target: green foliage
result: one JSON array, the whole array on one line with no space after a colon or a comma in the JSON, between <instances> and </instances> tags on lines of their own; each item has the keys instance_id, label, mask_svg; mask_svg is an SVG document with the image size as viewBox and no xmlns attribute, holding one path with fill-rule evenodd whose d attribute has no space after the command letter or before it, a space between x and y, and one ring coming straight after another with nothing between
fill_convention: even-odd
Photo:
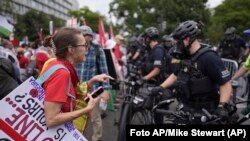
<instances>
[{"instance_id":1,"label":"green foliage","mask_svg":"<svg viewBox=\"0 0 250 141\"><path fill-rule=\"evenodd\" d=\"M134 33L140 33L146 28L150 26L155 26L160 30L162 34L170 34L179 23L188 20L202 21L206 23L209 21L210 13L209 9L207 9L205 5L207 0L168 0L125 0L114 0L110 5L110 12L119 20L124 20L120 26L120 27L125 28L127 32ZM142 28L138 28L135 26L139 24L142 25ZM164 28L163 23L165 20L166 24L166 29ZM138 15L135 18L135 12Z\"/></svg>"},{"instance_id":2,"label":"green foliage","mask_svg":"<svg viewBox=\"0 0 250 141\"><path fill-rule=\"evenodd\" d=\"M13 10L12 12L13 7L10 2L9 0L0 0L0 13L1 15L10 14L10 15L13 14Z\"/></svg>"},{"instance_id":3,"label":"green foliage","mask_svg":"<svg viewBox=\"0 0 250 141\"><path fill-rule=\"evenodd\" d=\"M79 19L81 24L82 24L84 20L87 24L87 25L91 27L94 32L98 32L98 22L99 16L101 16L103 21L104 26L107 32L108 23L107 25L106 19L103 15L102 17L100 13L91 11L88 7L82 7L84 8L80 8L80 10L73 10L69 11L69 15L74 17L78 19L78 21Z\"/></svg>"},{"instance_id":4,"label":"green foliage","mask_svg":"<svg viewBox=\"0 0 250 141\"><path fill-rule=\"evenodd\" d=\"M65 21L62 20L50 15L45 14L41 12L33 11L35 10L30 10L30 11L23 15L18 15L17 18L17 22L15 26L16 31L15 32L15 36L16 34L19 38L26 35L29 37L29 40L33 41L38 39L40 30L43 29L44 36L45 35L49 35L49 21L53 21L54 25L55 28L59 28L65 25Z\"/></svg>"},{"instance_id":5,"label":"green foliage","mask_svg":"<svg viewBox=\"0 0 250 141\"><path fill-rule=\"evenodd\" d=\"M214 14L211 18L211 24L209 27L209 29L206 35L211 38L211 41L215 43L219 42L219 41L224 34L225 30L229 27L232 26L236 27L237 31L238 34L244 37L243 32L245 30L249 28L250 26L250 17L249 15L250 11L249 6L250 8L250 0L225 0L222 4L215 8L215 10Z\"/></svg>"}]
</instances>

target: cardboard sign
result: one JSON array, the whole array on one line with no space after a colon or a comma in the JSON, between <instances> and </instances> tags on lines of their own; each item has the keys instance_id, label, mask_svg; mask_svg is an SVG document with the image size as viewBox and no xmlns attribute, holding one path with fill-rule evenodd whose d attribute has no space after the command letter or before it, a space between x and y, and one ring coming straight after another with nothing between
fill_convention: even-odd
<instances>
[{"instance_id":1,"label":"cardboard sign","mask_svg":"<svg viewBox=\"0 0 250 141\"><path fill-rule=\"evenodd\" d=\"M114 78L117 79L117 75L115 65L112 57L112 53L111 51L113 50L109 49L104 49L104 52L106 57L106 61L108 65L107 64L109 75ZM119 90L119 84L117 83L118 84L111 83L112 87L112 89Z\"/></svg>"},{"instance_id":2,"label":"cardboard sign","mask_svg":"<svg viewBox=\"0 0 250 141\"><path fill-rule=\"evenodd\" d=\"M115 67L112 56L111 51L111 49L104 49L105 57L106 57L106 61L108 65L107 68L108 66L109 75L116 79L117 79L117 77Z\"/></svg>"},{"instance_id":3,"label":"cardboard sign","mask_svg":"<svg viewBox=\"0 0 250 141\"><path fill-rule=\"evenodd\" d=\"M43 104L45 92L43 88L37 83L33 77L30 77L18 87L9 94L3 99L0 102L1 111L0 114L0 140L2 139L8 141L8 140L29 141L86 141L86 139L73 125L71 121L63 125L51 128L46 127L44 108Z\"/></svg>"}]
</instances>

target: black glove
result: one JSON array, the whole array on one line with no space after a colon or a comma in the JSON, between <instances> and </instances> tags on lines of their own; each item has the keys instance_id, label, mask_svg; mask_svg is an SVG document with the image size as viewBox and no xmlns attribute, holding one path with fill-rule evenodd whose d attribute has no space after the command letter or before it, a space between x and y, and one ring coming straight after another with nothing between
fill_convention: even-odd
<instances>
[{"instance_id":1,"label":"black glove","mask_svg":"<svg viewBox=\"0 0 250 141\"><path fill-rule=\"evenodd\" d=\"M143 78L141 78L137 80L136 83L137 85L141 86L147 81Z\"/></svg>"},{"instance_id":2,"label":"black glove","mask_svg":"<svg viewBox=\"0 0 250 141\"><path fill-rule=\"evenodd\" d=\"M215 111L215 114L220 117L224 120L227 120L229 116L229 112L227 108L227 104L219 104Z\"/></svg>"},{"instance_id":3,"label":"black glove","mask_svg":"<svg viewBox=\"0 0 250 141\"><path fill-rule=\"evenodd\" d=\"M158 87L155 87L150 91L154 94L163 94L164 90L164 88L160 86L156 86Z\"/></svg>"}]
</instances>

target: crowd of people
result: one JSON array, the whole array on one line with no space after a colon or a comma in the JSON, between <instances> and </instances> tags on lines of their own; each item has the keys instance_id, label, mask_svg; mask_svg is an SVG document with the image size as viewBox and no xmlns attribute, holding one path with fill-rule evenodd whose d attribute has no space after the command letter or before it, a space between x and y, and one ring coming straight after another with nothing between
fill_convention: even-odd
<instances>
[{"instance_id":1,"label":"crowd of people","mask_svg":"<svg viewBox=\"0 0 250 141\"><path fill-rule=\"evenodd\" d=\"M170 35L165 35L161 38L157 27L148 27L137 37L131 37L128 41L127 49L124 46L124 38L120 35L115 36L115 41L107 42L106 47L101 47L99 43L95 41L95 36L90 26L84 25L78 28L71 28L65 27L60 29L53 35L48 36L42 41L29 42L29 44L23 43L18 47L14 47L10 41L6 40L1 41L0 52L0 81L5 83L0 83L0 99L2 99L20 84L31 76L39 77L46 73L52 67L58 65L62 65L64 69L58 69L46 80L42 86L46 92L44 102L44 107L47 127L51 127L63 124L69 121L73 121L78 130L85 134L88 127L88 121L91 121L93 130L92 141L98 141L102 139L103 129L102 116L107 108L107 104L111 97L110 93L112 89L116 89L110 83L113 79L124 80L129 73L130 69L125 67L131 64L136 66L140 75L138 82L150 84L155 86L152 91L158 92L178 86L177 88L182 96L181 102L184 104L184 111L188 111L201 110L201 108L205 108L209 111L223 118L228 118L230 102L232 91L231 81L236 80L248 72L250 68L250 64L249 47L243 39L236 34L236 28L232 27L226 29L225 34L218 47L217 51L202 46L199 37L202 30L202 25L194 21L191 20L180 23ZM245 62L242 66L235 74L231 74L224 65L221 58L233 59L239 63ZM111 50L111 62L115 69L115 75L109 73L108 63L104 48ZM100 86L104 87L104 91L97 99L88 94ZM119 85L117 89L117 97L125 95ZM79 98L87 97L90 99L87 103ZM250 111L244 110L244 115ZM169 95L161 98L167 99Z\"/></svg>"}]
</instances>

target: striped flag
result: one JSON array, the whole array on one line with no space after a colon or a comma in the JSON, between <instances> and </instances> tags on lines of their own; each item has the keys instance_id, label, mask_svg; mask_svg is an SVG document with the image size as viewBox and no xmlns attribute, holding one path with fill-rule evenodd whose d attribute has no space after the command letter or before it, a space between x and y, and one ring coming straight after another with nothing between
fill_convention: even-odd
<instances>
[{"instance_id":1,"label":"striped flag","mask_svg":"<svg viewBox=\"0 0 250 141\"><path fill-rule=\"evenodd\" d=\"M12 33L14 28L13 25L8 22L6 18L1 15L0 16L0 34L5 35L3 36L9 37L11 33Z\"/></svg>"},{"instance_id":2,"label":"striped flag","mask_svg":"<svg viewBox=\"0 0 250 141\"><path fill-rule=\"evenodd\" d=\"M105 32L102 20L101 16L99 16L98 27L99 39L101 46L105 48L106 46L105 45L106 43Z\"/></svg>"}]
</instances>

